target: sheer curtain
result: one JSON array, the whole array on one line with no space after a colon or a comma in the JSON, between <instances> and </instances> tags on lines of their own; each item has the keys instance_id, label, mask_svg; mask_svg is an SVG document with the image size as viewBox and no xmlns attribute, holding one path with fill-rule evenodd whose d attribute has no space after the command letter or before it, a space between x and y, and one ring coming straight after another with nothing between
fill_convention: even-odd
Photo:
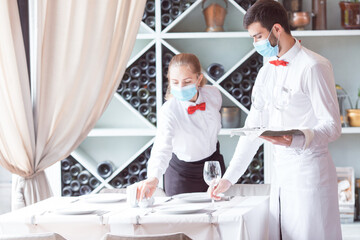
<instances>
[{"instance_id":1,"label":"sheer curtain","mask_svg":"<svg viewBox=\"0 0 360 240\"><path fill-rule=\"evenodd\" d=\"M33 107L31 103L24 50L22 39L16 1L0 1L1 16L0 21L0 80L1 86L5 85L6 89L0 87L0 164L19 176L13 183L13 209L23 207L49 197L52 195L46 176L43 170L58 161L68 156L86 137L109 103L123 75L134 44L146 1L110 0L78 0L74 1L52 0L37 0L34 9L37 13L35 21L36 35L29 40L37 40L30 45L31 61L31 72L33 87Z\"/></svg>"}]
</instances>

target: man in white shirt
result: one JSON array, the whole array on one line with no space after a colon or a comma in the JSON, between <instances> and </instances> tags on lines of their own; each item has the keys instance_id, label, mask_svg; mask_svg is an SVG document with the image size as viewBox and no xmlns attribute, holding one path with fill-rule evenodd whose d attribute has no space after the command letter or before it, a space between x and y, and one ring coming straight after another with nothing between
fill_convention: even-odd
<instances>
[{"instance_id":1,"label":"man in white shirt","mask_svg":"<svg viewBox=\"0 0 360 240\"><path fill-rule=\"evenodd\" d=\"M225 174L216 187L210 190L212 197L217 198L216 195L227 190L244 173L260 145L266 140L274 144L274 172L272 172L271 186L269 227L270 239L341 239L341 233L337 195L337 181L336 170L328 150L328 143L337 139L341 133L341 125L332 67L329 61L323 57L305 48L291 35L286 12L282 5L275 1L259 0L247 11L243 22L254 42L255 49L262 55L268 58L258 75L253 90L253 94L262 93L261 98L255 95L254 99L264 99L262 104L253 104L244 127L258 127L263 126L271 128L291 129L295 128L303 130L304 135L298 135L260 138L240 137L235 153Z\"/></svg>"}]
</instances>

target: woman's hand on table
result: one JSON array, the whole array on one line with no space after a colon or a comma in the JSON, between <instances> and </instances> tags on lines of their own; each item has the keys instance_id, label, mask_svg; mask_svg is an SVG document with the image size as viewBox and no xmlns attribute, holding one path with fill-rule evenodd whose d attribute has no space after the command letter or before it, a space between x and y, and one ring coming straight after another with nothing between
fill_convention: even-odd
<instances>
[{"instance_id":1,"label":"woman's hand on table","mask_svg":"<svg viewBox=\"0 0 360 240\"><path fill-rule=\"evenodd\" d=\"M139 182L137 188L137 195L136 197L138 201L140 201L144 198L150 198L154 193L157 187L159 180L155 177L153 177Z\"/></svg>"},{"instance_id":2,"label":"woman's hand on table","mask_svg":"<svg viewBox=\"0 0 360 240\"><path fill-rule=\"evenodd\" d=\"M215 186L212 188L213 187L209 187L208 192L210 192L211 199L212 198L216 200L220 200L221 198L220 196L216 196L219 194L227 191L230 187L232 185L230 181L226 179L220 179L219 183Z\"/></svg>"}]
</instances>

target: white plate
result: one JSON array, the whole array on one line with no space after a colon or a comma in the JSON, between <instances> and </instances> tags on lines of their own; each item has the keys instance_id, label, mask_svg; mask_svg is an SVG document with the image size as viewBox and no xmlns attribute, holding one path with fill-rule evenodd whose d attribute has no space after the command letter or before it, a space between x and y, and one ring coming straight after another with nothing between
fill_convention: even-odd
<instances>
[{"instance_id":1,"label":"white plate","mask_svg":"<svg viewBox=\"0 0 360 240\"><path fill-rule=\"evenodd\" d=\"M123 200L126 200L126 194L116 193L105 193L101 194L95 194L85 195L83 198L83 200L89 203L110 203L119 202Z\"/></svg>"},{"instance_id":2,"label":"white plate","mask_svg":"<svg viewBox=\"0 0 360 240\"><path fill-rule=\"evenodd\" d=\"M88 207L75 206L77 207L73 207L63 208L57 209L53 211L54 213L64 215L80 215L91 214L95 212L96 212L97 209Z\"/></svg>"},{"instance_id":3,"label":"white plate","mask_svg":"<svg viewBox=\"0 0 360 240\"><path fill-rule=\"evenodd\" d=\"M211 199L207 192L196 192L192 193L186 193L175 195L173 197L174 199L178 199L187 202L196 203L207 202L211 202Z\"/></svg>"},{"instance_id":4,"label":"white plate","mask_svg":"<svg viewBox=\"0 0 360 240\"><path fill-rule=\"evenodd\" d=\"M175 214L188 214L200 212L206 208L206 206L201 204L178 204L174 205L162 206L155 209L155 211L160 213Z\"/></svg>"}]
</instances>

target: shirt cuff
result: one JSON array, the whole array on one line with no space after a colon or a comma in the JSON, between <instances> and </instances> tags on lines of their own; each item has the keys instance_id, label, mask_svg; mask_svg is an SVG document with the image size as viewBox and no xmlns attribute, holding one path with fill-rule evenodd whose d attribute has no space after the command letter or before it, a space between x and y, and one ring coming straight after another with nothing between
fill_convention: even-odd
<instances>
[{"instance_id":1,"label":"shirt cuff","mask_svg":"<svg viewBox=\"0 0 360 240\"><path fill-rule=\"evenodd\" d=\"M160 182L161 177L162 179L163 174L158 170L152 171L148 169L147 178L156 177Z\"/></svg>"},{"instance_id":2,"label":"shirt cuff","mask_svg":"<svg viewBox=\"0 0 360 240\"><path fill-rule=\"evenodd\" d=\"M294 135L293 134L292 141L289 147L291 148L298 149L304 149L305 145L305 136L303 135Z\"/></svg>"}]
</instances>

